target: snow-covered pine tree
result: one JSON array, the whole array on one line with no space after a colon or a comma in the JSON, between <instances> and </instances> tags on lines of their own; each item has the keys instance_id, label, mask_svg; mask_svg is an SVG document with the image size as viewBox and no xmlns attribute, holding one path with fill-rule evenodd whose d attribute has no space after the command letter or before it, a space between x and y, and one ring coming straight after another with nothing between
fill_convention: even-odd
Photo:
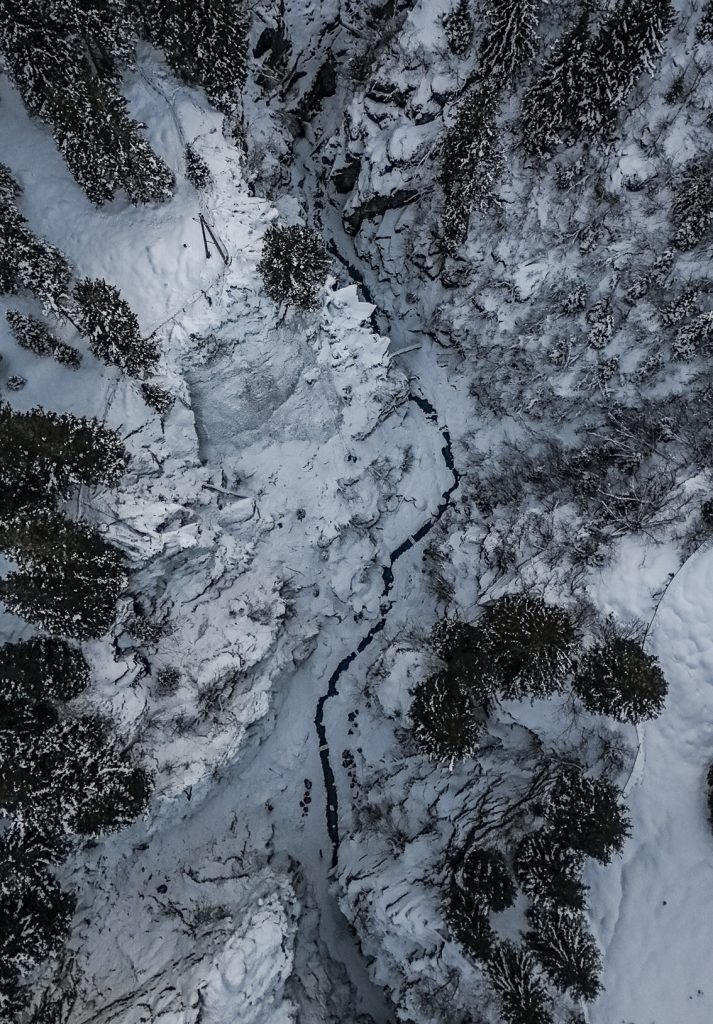
<instances>
[{"instance_id":1,"label":"snow-covered pine tree","mask_svg":"<svg viewBox=\"0 0 713 1024\"><path fill-rule=\"evenodd\" d=\"M713 2L709 1L705 8L702 16L699 22L696 35L699 42L708 43L713 41Z\"/></svg>"},{"instance_id":2,"label":"snow-covered pine tree","mask_svg":"<svg viewBox=\"0 0 713 1024\"><path fill-rule=\"evenodd\" d=\"M247 71L247 50L249 30L249 15L245 0L134 0L144 32L155 45L163 50L169 63L177 74L187 81L202 87L208 98L218 109L227 114L234 112Z\"/></svg>"},{"instance_id":3,"label":"snow-covered pine tree","mask_svg":"<svg viewBox=\"0 0 713 1024\"><path fill-rule=\"evenodd\" d=\"M484 712L488 711L496 685L489 659L480 642L480 630L476 626L457 619L444 618L438 621L432 632L431 641L433 651L445 664L445 674L467 692L474 706L482 708Z\"/></svg>"},{"instance_id":4,"label":"snow-covered pine tree","mask_svg":"<svg viewBox=\"0 0 713 1024\"><path fill-rule=\"evenodd\" d=\"M140 377L153 371L159 358L159 351L156 342L150 338L142 338L137 318L117 289L102 279L84 279L76 285L73 294L78 305L77 322L80 329L88 339L92 352L106 363L117 365L131 376Z\"/></svg>"},{"instance_id":5,"label":"snow-covered pine tree","mask_svg":"<svg viewBox=\"0 0 713 1024\"><path fill-rule=\"evenodd\" d=\"M447 130L442 143L440 181L444 191L445 203L443 218L443 233L447 243L454 246L462 244L467 236L471 213L475 210L483 211L492 205L498 205L495 190L502 171L503 155L496 123L496 98L492 91L482 88L476 88L469 91L458 107L454 123Z\"/></svg>"},{"instance_id":6,"label":"snow-covered pine tree","mask_svg":"<svg viewBox=\"0 0 713 1024\"><path fill-rule=\"evenodd\" d=\"M458 682L451 677L441 674L427 679L419 684L414 691L410 712L413 725L413 734L420 747L430 756L442 762L453 763L475 753L481 725L475 718L471 699Z\"/></svg>"},{"instance_id":7,"label":"snow-covered pine tree","mask_svg":"<svg viewBox=\"0 0 713 1024\"><path fill-rule=\"evenodd\" d=\"M460 0L445 17L443 21L446 39L451 52L458 57L464 57L471 49L474 30L473 20L470 13L468 0Z\"/></svg>"},{"instance_id":8,"label":"snow-covered pine tree","mask_svg":"<svg viewBox=\"0 0 713 1024\"><path fill-rule=\"evenodd\" d=\"M79 7L68 0L24 0L21 5L12 0L0 0L0 49L9 75L30 111L51 126L56 143L78 182L96 205L112 198L118 189L125 188L133 202L167 199L172 193L173 177L169 169L152 151L140 133L140 126L129 117L126 102L116 88L117 61L127 56L130 49L125 16L121 11L121 4L88 0Z\"/></svg>"},{"instance_id":9,"label":"snow-covered pine tree","mask_svg":"<svg viewBox=\"0 0 713 1024\"><path fill-rule=\"evenodd\" d=\"M514 904L516 891L514 882L503 855L500 851L494 848L472 847L466 851L464 858L456 873L456 879L460 888L489 911L501 912Z\"/></svg>"},{"instance_id":10,"label":"snow-covered pine tree","mask_svg":"<svg viewBox=\"0 0 713 1024\"><path fill-rule=\"evenodd\" d=\"M31 820L49 823L63 832L96 835L118 828L134 820L145 808L151 788L151 780L146 771L132 760L112 734L108 722L96 715L77 718L64 718L40 731L0 730L0 807L6 813L20 813Z\"/></svg>"},{"instance_id":11,"label":"snow-covered pine tree","mask_svg":"<svg viewBox=\"0 0 713 1024\"><path fill-rule=\"evenodd\" d=\"M713 351L713 311L708 311L700 314L687 324L678 330L672 342L672 353L675 359L688 362L698 356L710 356Z\"/></svg>"},{"instance_id":12,"label":"snow-covered pine tree","mask_svg":"<svg viewBox=\"0 0 713 1024\"><path fill-rule=\"evenodd\" d=\"M57 311L70 290L71 271L68 262L59 250L33 234L24 218L12 202L0 195L0 294L14 294L20 287L29 290L39 298L46 309ZM9 195L9 184L4 194Z\"/></svg>"},{"instance_id":13,"label":"snow-covered pine tree","mask_svg":"<svg viewBox=\"0 0 713 1024\"><path fill-rule=\"evenodd\" d=\"M544 154L569 139L577 138L579 134L580 111L588 79L588 69L591 59L589 32L588 33L589 11L585 8L571 29L555 42L538 75L524 96L521 123L523 143L530 153Z\"/></svg>"},{"instance_id":14,"label":"snow-covered pine tree","mask_svg":"<svg viewBox=\"0 0 713 1024\"><path fill-rule=\"evenodd\" d=\"M588 778L577 766L563 766L549 791L545 807L545 816L548 823L548 830L554 842L563 847L577 851L602 863L609 863L613 852L621 852L625 841L630 832L630 820L627 812L620 802L618 791L607 781Z\"/></svg>"},{"instance_id":15,"label":"snow-covered pine tree","mask_svg":"<svg viewBox=\"0 0 713 1024\"><path fill-rule=\"evenodd\" d=\"M20 820L5 826L0 836L0 1017L5 1021L19 1020L21 1011L31 996L30 980L33 970L58 952L67 936L76 902L73 894L63 889L48 867L60 860L65 851L62 843L48 837L34 826Z\"/></svg>"},{"instance_id":16,"label":"snow-covered pine tree","mask_svg":"<svg viewBox=\"0 0 713 1024\"><path fill-rule=\"evenodd\" d=\"M643 72L653 73L657 60L663 52L664 40L674 22L674 10L671 0L620 0L602 22L592 46L587 89L581 109L580 117L583 128L596 134L604 134L610 131L622 106Z\"/></svg>"},{"instance_id":17,"label":"snow-covered pine tree","mask_svg":"<svg viewBox=\"0 0 713 1024\"><path fill-rule=\"evenodd\" d=\"M273 224L266 232L263 242L263 253L257 268L264 280L266 292L276 303L287 302L305 310L317 309L321 302L321 294L330 264L329 253L319 234L310 228L298 226L282 227Z\"/></svg>"},{"instance_id":18,"label":"snow-covered pine tree","mask_svg":"<svg viewBox=\"0 0 713 1024\"><path fill-rule=\"evenodd\" d=\"M0 549L9 553L19 567L0 582L0 598L10 610L48 633L82 641L97 638L105 634L113 622L118 598L126 587L127 577L121 553L86 525L70 521L53 511L37 511L31 516L25 515L0 521Z\"/></svg>"},{"instance_id":19,"label":"snow-covered pine tree","mask_svg":"<svg viewBox=\"0 0 713 1024\"><path fill-rule=\"evenodd\" d=\"M197 150L190 144L186 144L184 152L184 156L186 172L186 178L197 190L201 191L210 187L213 182L212 174L206 162Z\"/></svg>"},{"instance_id":20,"label":"snow-covered pine tree","mask_svg":"<svg viewBox=\"0 0 713 1024\"><path fill-rule=\"evenodd\" d=\"M62 640L45 637L37 637L0 647L0 699L6 702L38 700L71 700L87 687L89 680L89 666L80 649Z\"/></svg>"},{"instance_id":21,"label":"snow-covered pine tree","mask_svg":"<svg viewBox=\"0 0 713 1024\"><path fill-rule=\"evenodd\" d=\"M5 164L0 163L0 204L14 204L14 202L22 193L22 189L10 170Z\"/></svg>"},{"instance_id":22,"label":"snow-covered pine tree","mask_svg":"<svg viewBox=\"0 0 713 1024\"><path fill-rule=\"evenodd\" d=\"M573 850L559 844L546 832L533 832L523 837L516 848L514 860L514 869L520 887L532 899L541 904L549 902L575 909L583 909L586 889L581 879L584 857L579 851Z\"/></svg>"},{"instance_id":23,"label":"snow-covered pine tree","mask_svg":"<svg viewBox=\"0 0 713 1024\"><path fill-rule=\"evenodd\" d=\"M76 369L81 365L81 354L78 350L56 338L42 322L31 316L22 314L18 311L10 310L5 314L17 342L20 346L40 356L49 355L61 364Z\"/></svg>"},{"instance_id":24,"label":"snow-covered pine tree","mask_svg":"<svg viewBox=\"0 0 713 1024\"><path fill-rule=\"evenodd\" d=\"M92 65L100 77L120 78L122 66L133 64L135 43L134 24L127 0L48 0L64 25L65 34L73 34L82 40Z\"/></svg>"},{"instance_id":25,"label":"snow-covered pine tree","mask_svg":"<svg viewBox=\"0 0 713 1024\"><path fill-rule=\"evenodd\" d=\"M168 413L175 403L175 397L170 391L156 384L147 381L142 383L141 388L142 397L147 404L162 416Z\"/></svg>"},{"instance_id":26,"label":"snow-covered pine tree","mask_svg":"<svg viewBox=\"0 0 713 1024\"><path fill-rule=\"evenodd\" d=\"M671 210L671 217L676 230L673 242L677 248L683 250L692 249L707 236L713 224L713 154L708 153L699 156L688 162L678 174L673 185L674 198Z\"/></svg>"},{"instance_id":27,"label":"snow-covered pine tree","mask_svg":"<svg viewBox=\"0 0 713 1024\"><path fill-rule=\"evenodd\" d=\"M668 688L666 679L655 657L646 653L638 643L631 639L617 638L609 642L596 646L586 653L580 663L574 679L574 689L587 709L592 712L609 716L619 721L635 724L658 716L664 708Z\"/></svg>"},{"instance_id":28,"label":"snow-covered pine tree","mask_svg":"<svg viewBox=\"0 0 713 1024\"><path fill-rule=\"evenodd\" d=\"M446 910L446 918L454 937L472 957L478 960L486 960L492 950L495 940L495 934L489 922L488 912L486 907L453 882L449 892Z\"/></svg>"},{"instance_id":29,"label":"snow-covered pine tree","mask_svg":"<svg viewBox=\"0 0 713 1024\"><path fill-rule=\"evenodd\" d=\"M116 485L127 467L128 455L118 435L97 420L50 412L37 408L24 412L17 412L4 403L0 403L0 478L3 488L9 488L12 493L0 498L0 509L6 508L8 496L13 507L32 503L47 504L59 497L66 497L73 485L81 483L89 485L103 484L109 486Z\"/></svg>"},{"instance_id":30,"label":"snow-covered pine tree","mask_svg":"<svg viewBox=\"0 0 713 1024\"><path fill-rule=\"evenodd\" d=\"M489 608L478 626L481 649L487 657L499 690L507 699L517 699L524 696L545 697L560 689L571 669L578 642L577 633L569 616L565 609L547 603L538 597L521 594L510 594L500 599Z\"/></svg>"},{"instance_id":31,"label":"snow-covered pine tree","mask_svg":"<svg viewBox=\"0 0 713 1024\"><path fill-rule=\"evenodd\" d=\"M599 951L582 915L557 905L536 905L528 913L530 928L526 934L527 945L550 979L560 991L567 992L575 999L594 1000L601 989L601 959Z\"/></svg>"},{"instance_id":32,"label":"snow-covered pine tree","mask_svg":"<svg viewBox=\"0 0 713 1024\"><path fill-rule=\"evenodd\" d=\"M549 998L545 987L537 975L535 964L528 952L521 946L517 946L509 941L495 943L490 953L486 968L489 979L500 1000L504 1020L509 1024L552 1024Z\"/></svg>"},{"instance_id":33,"label":"snow-covered pine tree","mask_svg":"<svg viewBox=\"0 0 713 1024\"><path fill-rule=\"evenodd\" d=\"M490 0L488 7L488 24L480 46L478 75L486 88L496 91L512 83L519 72L532 62L537 49L540 0Z\"/></svg>"},{"instance_id":34,"label":"snow-covered pine tree","mask_svg":"<svg viewBox=\"0 0 713 1024\"><path fill-rule=\"evenodd\" d=\"M122 187L133 204L170 199L176 181L168 167L152 150L140 130L143 126L129 118L126 101L111 83L94 78L82 79L76 90L75 110L82 113L75 123L62 123L56 117L53 121L55 138L72 174L92 202L98 205L112 199Z\"/></svg>"}]
</instances>

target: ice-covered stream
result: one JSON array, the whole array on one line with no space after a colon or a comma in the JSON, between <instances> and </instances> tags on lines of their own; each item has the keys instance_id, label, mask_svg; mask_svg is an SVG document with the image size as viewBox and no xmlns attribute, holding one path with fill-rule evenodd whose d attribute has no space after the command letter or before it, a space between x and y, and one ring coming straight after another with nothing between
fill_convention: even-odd
<instances>
[{"instance_id":1,"label":"ice-covered stream","mask_svg":"<svg viewBox=\"0 0 713 1024\"><path fill-rule=\"evenodd\" d=\"M338 796L334 773L331 763L331 753L324 715L326 701L339 695L337 687L339 680L361 653L369 647L377 635L383 631L388 615L395 603L389 596L394 586L394 565L408 551L425 538L439 521L450 505L452 496L459 486L460 474L454 462L450 432L444 425L441 429L444 445L440 452L446 465L453 476L453 484L443 492L441 501L436 512L425 524L399 544L390 554L389 562L382 570L381 616L365 635L356 647L343 657L329 678L326 692L319 698L315 719L326 797L326 817L328 833L332 846L332 868L337 864L339 840ZM431 422L438 422L438 413L431 403L423 397L410 393L409 398Z\"/></svg>"}]
</instances>

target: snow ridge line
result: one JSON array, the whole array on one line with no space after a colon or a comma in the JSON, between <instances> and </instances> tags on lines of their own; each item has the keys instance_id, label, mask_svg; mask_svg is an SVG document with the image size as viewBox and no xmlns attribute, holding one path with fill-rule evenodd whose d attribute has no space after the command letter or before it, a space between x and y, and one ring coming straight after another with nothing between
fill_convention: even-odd
<instances>
[{"instance_id":1,"label":"snow ridge line","mask_svg":"<svg viewBox=\"0 0 713 1024\"><path fill-rule=\"evenodd\" d=\"M453 477L453 484L442 493L441 501L434 515L413 534L409 536L391 552L388 565L382 567L381 616L359 643L356 648L343 658L329 678L327 689L318 702L314 721L319 743L319 752L326 794L326 819L328 835L332 846L331 868L337 867L340 841L338 810L338 795L335 777L330 758L330 750L324 718L325 706L328 700L339 695L337 687L339 680L361 653L369 647L377 635L384 630L388 615L395 603L395 599L388 599L395 581L393 566L408 551L425 538L438 523L452 503L452 496L459 487L462 475L455 465L452 448L452 442L448 426L440 428L444 443L441 452L445 463ZM407 399L414 403L431 422L438 423L437 411L427 399L410 392Z\"/></svg>"}]
</instances>

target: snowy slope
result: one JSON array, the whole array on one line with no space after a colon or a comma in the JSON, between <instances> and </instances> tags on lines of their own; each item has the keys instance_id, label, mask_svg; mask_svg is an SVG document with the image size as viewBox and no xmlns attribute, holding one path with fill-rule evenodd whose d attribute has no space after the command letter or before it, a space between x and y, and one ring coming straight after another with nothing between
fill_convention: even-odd
<instances>
[{"instance_id":1,"label":"snowy slope","mask_svg":"<svg viewBox=\"0 0 713 1024\"><path fill-rule=\"evenodd\" d=\"M640 1024L667 1024L672 1021L706 1024L713 1018L713 993L710 989L711 955L713 936L710 901L713 890L713 844L705 800L705 777L713 749L713 650L710 627L713 610L713 553L708 549L692 557L671 582L657 610L649 636L650 649L657 654L671 686L666 710L658 721L640 726L641 757L627 795L634 831L621 860L591 874L593 915L598 935L606 950L604 992L591 1011L590 1019L597 1024L619 1019ZM619 581L603 598L611 607L637 599Z\"/></svg>"}]
</instances>

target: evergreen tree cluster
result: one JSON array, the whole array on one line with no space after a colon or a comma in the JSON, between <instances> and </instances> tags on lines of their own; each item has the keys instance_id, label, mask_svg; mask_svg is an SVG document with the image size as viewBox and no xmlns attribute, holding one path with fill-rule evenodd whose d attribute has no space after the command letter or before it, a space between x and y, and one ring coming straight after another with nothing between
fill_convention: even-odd
<instances>
[{"instance_id":1,"label":"evergreen tree cluster","mask_svg":"<svg viewBox=\"0 0 713 1024\"><path fill-rule=\"evenodd\" d=\"M273 224L267 231L264 238L262 257L257 267L263 278L267 294L277 303L285 302L306 310L317 309L321 301L321 291L325 282L330 262L329 254L320 236L312 229L300 226L281 227Z\"/></svg>"},{"instance_id":2,"label":"evergreen tree cluster","mask_svg":"<svg viewBox=\"0 0 713 1024\"><path fill-rule=\"evenodd\" d=\"M120 64L130 58L133 49L128 12L124 2L105 3L100 0L0 0L0 50L8 73L30 112L50 126L56 143L76 180L97 206L111 199L123 188L134 203L168 199L172 194L174 181L171 171L149 146L138 123L130 118L126 102L118 89Z\"/></svg>"},{"instance_id":3,"label":"evergreen tree cluster","mask_svg":"<svg viewBox=\"0 0 713 1024\"><path fill-rule=\"evenodd\" d=\"M588 778L578 765L561 764L555 770L544 804L531 802L524 834L506 854L495 848L467 847L450 865L451 877L446 914L453 936L470 955L482 963L500 999L504 1018L512 1024L551 1019L548 984L578 1000L593 1000L600 990L601 960L599 950L585 923L586 891L581 875L587 856L606 863L613 852L620 852L629 830L629 821L613 786L605 780ZM521 947L500 940L491 916L514 906L518 890L528 899L527 926Z\"/></svg>"},{"instance_id":4,"label":"evergreen tree cluster","mask_svg":"<svg viewBox=\"0 0 713 1024\"><path fill-rule=\"evenodd\" d=\"M713 4L709 1L705 8L697 29L697 38L699 42L708 43L713 41Z\"/></svg>"},{"instance_id":5,"label":"evergreen tree cluster","mask_svg":"<svg viewBox=\"0 0 713 1024\"><path fill-rule=\"evenodd\" d=\"M33 969L43 964L59 951L68 934L76 902L72 893L63 889L54 875L53 867L62 860L66 852L66 845L62 840L50 834L41 824L18 817L5 827L0 836L0 1018L8 1021L17 1019L32 994L26 979Z\"/></svg>"},{"instance_id":6,"label":"evergreen tree cluster","mask_svg":"<svg viewBox=\"0 0 713 1024\"><path fill-rule=\"evenodd\" d=\"M80 368L81 360L81 354L78 350L56 338L41 321L17 311L11 310L6 313L6 317L17 342L22 347L40 356L49 355L59 363L74 369Z\"/></svg>"},{"instance_id":7,"label":"evergreen tree cluster","mask_svg":"<svg viewBox=\"0 0 713 1024\"><path fill-rule=\"evenodd\" d=\"M133 0L133 6L137 14L140 29L150 41L164 52L167 60L175 72L188 82L202 87L210 101L225 114L234 114L241 88L246 77L249 18L246 3L242 0Z\"/></svg>"},{"instance_id":8,"label":"evergreen tree cluster","mask_svg":"<svg viewBox=\"0 0 713 1024\"><path fill-rule=\"evenodd\" d=\"M475 210L482 211L497 203L495 189L502 170L503 155L496 123L497 109L497 95L490 89L476 85L466 95L457 109L454 123L448 130L442 143L440 180L444 194L443 234L448 244L458 245L465 241L471 214Z\"/></svg>"},{"instance_id":9,"label":"evergreen tree cluster","mask_svg":"<svg viewBox=\"0 0 713 1024\"><path fill-rule=\"evenodd\" d=\"M95 835L123 826L143 811L150 792L150 779L145 770L134 762L111 735L107 723L96 715L74 716L65 704L87 688L90 670L80 649L60 640L38 637L0 647L0 813L7 819L0 835L0 1013L3 1019L14 1019L33 994L26 980L31 971L57 953L67 935L75 905L74 896L59 885L53 869L66 856L72 834Z\"/></svg>"},{"instance_id":10,"label":"evergreen tree cluster","mask_svg":"<svg viewBox=\"0 0 713 1024\"><path fill-rule=\"evenodd\" d=\"M85 279L72 285L72 271L62 252L32 234L14 202L22 191L8 170L0 164L0 294L14 294L21 287L39 297L46 309L69 321L88 338L91 351L104 362L118 366L131 376L142 377L155 369L159 356L158 346L152 338L142 338L136 316L116 288L102 279ZM39 355L49 354L59 362L74 368L80 364L81 356L75 349L59 340L37 319L9 310L7 319L19 344Z\"/></svg>"},{"instance_id":11,"label":"evergreen tree cluster","mask_svg":"<svg viewBox=\"0 0 713 1024\"><path fill-rule=\"evenodd\" d=\"M29 290L38 297L46 308L57 311L70 292L71 270L66 259L58 249L34 235L16 206L15 201L21 194L20 187L5 166L0 164L0 294L14 294L21 288Z\"/></svg>"},{"instance_id":12,"label":"evergreen tree cluster","mask_svg":"<svg viewBox=\"0 0 713 1024\"><path fill-rule=\"evenodd\" d=\"M484 86L495 91L510 85L519 73L533 61L537 49L539 20L541 0L491 0L488 6L489 20L480 46L478 75Z\"/></svg>"},{"instance_id":13,"label":"evergreen tree cluster","mask_svg":"<svg viewBox=\"0 0 713 1024\"><path fill-rule=\"evenodd\" d=\"M456 5L444 18L444 27L447 43L452 53L458 57L465 57L471 48L474 31L474 25L469 8L468 0L460 0Z\"/></svg>"},{"instance_id":14,"label":"evergreen tree cluster","mask_svg":"<svg viewBox=\"0 0 713 1024\"><path fill-rule=\"evenodd\" d=\"M685 165L674 184L674 197L671 211L671 215L675 230L674 243L677 248L685 251L693 248L706 238L713 226L713 155L707 154L695 158Z\"/></svg>"},{"instance_id":15,"label":"evergreen tree cluster","mask_svg":"<svg viewBox=\"0 0 713 1024\"><path fill-rule=\"evenodd\" d=\"M145 126L132 119L120 90L122 70L133 63L136 37L140 34L162 49L173 70L185 80L204 89L210 101L226 114L235 114L246 73L249 15L244 0L55 0L0 0L0 54L10 77L30 112L48 125L71 173L96 206L112 200L122 189L134 204L168 200L174 191L174 175L165 163L151 148L142 130Z\"/></svg>"},{"instance_id":16,"label":"evergreen tree cluster","mask_svg":"<svg viewBox=\"0 0 713 1024\"><path fill-rule=\"evenodd\" d=\"M154 370L159 357L157 342L150 338L142 338L137 318L117 289L102 279L85 279L76 284L73 295L78 307L77 322L82 333L88 338L90 348L97 357L107 363L118 366L130 376L139 377Z\"/></svg>"},{"instance_id":17,"label":"evergreen tree cluster","mask_svg":"<svg viewBox=\"0 0 713 1024\"><path fill-rule=\"evenodd\" d=\"M617 116L643 72L652 73L662 52L666 36L673 24L675 11L669 0L620 0L601 20L595 35L590 30L589 12L586 6L572 26L554 45L524 97L522 116L522 135L525 146L533 153L545 153L562 143L570 144L582 138L608 136L616 124Z\"/></svg>"},{"instance_id":18,"label":"evergreen tree cluster","mask_svg":"<svg viewBox=\"0 0 713 1024\"><path fill-rule=\"evenodd\" d=\"M68 414L57 414L36 408L26 412L15 412L6 404L0 404L0 436L2 443L0 454L0 480L5 493L0 499L0 508L9 500L13 508L34 503L38 506L68 497L71 486L82 483L112 486L118 483L128 464L128 456L124 445L115 433L97 421Z\"/></svg>"},{"instance_id":19,"label":"evergreen tree cluster","mask_svg":"<svg viewBox=\"0 0 713 1024\"><path fill-rule=\"evenodd\" d=\"M410 711L415 741L428 755L449 763L473 755L495 700L543 699L562 691L568 683L587 711L634 724L659 716L664 706L668 685L656 660L631 639L615 637L581 652L581 638L566 610L532 595L509 594L494 603L474 625L454 620L444 620L435 629L432 638L433 651L443 663L443 670L416 685Z\"/></svg>"}]
</instances>

